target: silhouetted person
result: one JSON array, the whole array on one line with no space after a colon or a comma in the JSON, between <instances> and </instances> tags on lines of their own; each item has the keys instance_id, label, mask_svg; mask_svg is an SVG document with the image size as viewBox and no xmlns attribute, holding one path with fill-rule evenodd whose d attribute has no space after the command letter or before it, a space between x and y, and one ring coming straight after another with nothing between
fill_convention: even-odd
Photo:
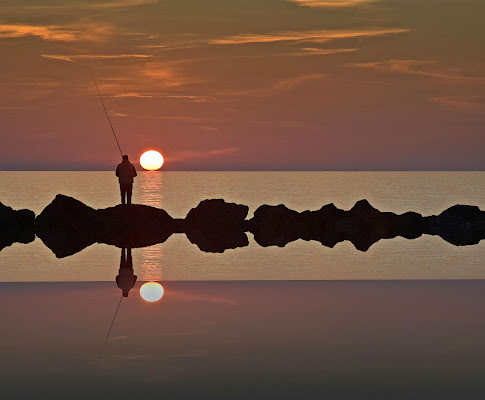
<instances>
[{"instance_id":1,"label":"silhouetted person","mask_svg":"<svg viewBox=\"0 0 485 400\"><path fill-rule=\"evenodd\" d=\"M121 203L125 205L125 196L127 204L131 204L132 193L133 185L133 178L137 176L136 168L129 161L127 155L123 155L123 159L121 163L117 167L116 171L116 175L119 179L120 188L121 196Z\"/></svg>"},{"instance_id":2,"label":"silhouetted person","mask_svg":"<svg viewBox=\"0 0 485 400\"><path fill-rule=\"evenodd\" d=\"M134 286L138 276L134 275L133 264L132 259L131 248L126 249L122 247L119 273L116 279L117 286L121 289L124 297L128 297L129 292Z\"/></svg>"}]
</instances>

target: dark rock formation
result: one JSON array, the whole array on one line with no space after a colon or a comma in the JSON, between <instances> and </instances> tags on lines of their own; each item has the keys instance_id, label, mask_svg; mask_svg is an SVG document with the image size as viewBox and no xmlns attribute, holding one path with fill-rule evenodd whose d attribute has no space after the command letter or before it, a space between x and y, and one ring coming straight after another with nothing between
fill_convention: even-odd
<instances>
[{"instance_id":1,"label":"dark rock formation","mask_svg":"<svg viewBox=\"0 0 485 400\"><path fill-rule=\"evenodd\" d=\"M409 239L417 238L423 234L438 235L453 245L474 245L485 237L485 213L475 206L455 205L437 216L424 217L411 211L400 215L389 212L381 212L370 205L367 200L360 200L348 211L339 209L330 203L315 211L296 212L283 205L262 205L256 210L252 219L247 220L248 206L225 202L221 199L204 200L196 208L192 208L185 219L175 220L163 210L141 205L118 206L100 210L96 210L70 197L58 195L35 220L33 212L26 210L15 211L0 204L0 249L17 241L25 243L34 240L34 231L49 248L59 257L71 255L94 243L103 243L125 248L142 247L164 242L172 233L185 233L190 241L206 252L220 252L248 245L247 231L253 233L256 242L262 246L283 246L298 239L317 241L328 247L334 247L337 243L348 240L359 250L367 251L371 245L382 239L388 239L400 236Z\"/></svg>"},{"instance_id":2,"label":"dark rock formation","mask_svg":"<svg viewBox=\"0 0 485 400\"><path fill-rule=\"evenodd\" d=\"M24 209L16 211L11 208L0 203L0 251L4 248L11 245L16 242L21 243L29 243L35 240L34 227L35 213L32 211Z\"/></svg>"},{"instance_id":3,"label":"dark rock formation","mask_svg":"<svg viewBox=\"0 0 485 400\"><path fill-rule=\"evenodd\" d=\"M62 258L76 253L96 242L114 245L120 247L142 247L164 242L173 232L173 219L163 210L141 205L118 206L106 209L98 210L92 209L76 199L61 195L57 195L53 202L46 207L36 219L36 233L48 248L52 250L57 257Z\"/></svg>"},{"instance_id":4,"label":"dark rock formation","mask_svg":"<svg viewBox=\"0 0 485 400\"><path fill-rule=\"evenodd\" d=\"M402 215L386 212L381 212L370 205L366 199L357 202L351 210L347 211L337 209L333 203L325 206L316 211L306 211L299 213L289 209L285 205L272 206L264 205L258 208L249 223L249 231L253 233L256 242L262 246L276 245L281 247L292 241L299 239L307 240L315 240L329 247L333 247L338 243L345 240L351 241L358 250L367 251L370 246L381 239L402 236L408 238L415 238L421 236L421 215L416 213L407 213Z\"/></svg>"},{"instance_id":5,"label":"dark rock formation","mask_svg":"<svg viewBox=\"0 0 485 400\"><path fill-rule=\"evenodd\" d=\"M431 216L424 218L423 234L438 235L445 240L450 243L457 246L471 245L478 244L481 240L485 238L485 212L483 212L476 206L460 205L456 205L447 209L437 216Z\"/></svg>"},{"instance_id":6,"label":"dark rock formation","mask_svg":"<svg viewBox=\"0 0 485 400\"><path fill-rule=\"evenodd\" d=\"M214 199L201 201L198 206L190 210L182 224L182 229L186 234L191 243L195 243L201 251L222 253L224 250L247 246L249 242L245 230L245 219L249 210L247 206L233 203L227 203L221 199Z\"/></svg>"}]
</instances>

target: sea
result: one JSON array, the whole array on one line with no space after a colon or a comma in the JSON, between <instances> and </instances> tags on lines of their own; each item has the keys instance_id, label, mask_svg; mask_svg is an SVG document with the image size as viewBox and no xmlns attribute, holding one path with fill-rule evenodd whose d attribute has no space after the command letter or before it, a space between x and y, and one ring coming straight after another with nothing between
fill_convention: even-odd
<instances>
[{"instance_id":1,"label":"sea","mask_svg":"<svg viewBox=\"0 0 485 400\"><path fill-rule=\"evenodd\" d=\"M399 237L377 242L366 252L357 251L350 242L339 243L333 248L326 247L317 242L300 240L289 243L285 248L257 246L249 232L249 247L227 250L223 254L203 253L182 234L173 234L165 243L133 250L133 260L140 280L189 281L236 280L338 280L413 279L485 279L485 245L456 247L435 236L424 235L414 241ZM367 199L376 209L398 213L414 211L426 216L438 214L454 204L476 205L485 210L485 172L182 172L174 171L152 172L139 172L134 185L134 202L165 209L173 218L182 218L202 200L220 198L226 201L249 206L249 218L261 204L275 205L282 204L297 211L316 210L332 202L341 209L350 209L358 200ZM13 244L0 252L0 282L113 281L119 267L120 250L112 246L96 244L68 258L59 259L37 239L31 244ZM15 209L27 208L38 214L59 194L71 196L94 208L107 208L120 203L118 184L113 172L20 172L0 172L0 202Z\"/></svg>"},{"instance_id":2,"label":"sea","mask_svg":"<svg viewBox=\"0 0 485 400\"><path fill-rule=\"evenodd\" d=\"M485 244L457 247L436 236L425 235L413 240L398 238L380 240L364 253L345 241L330 249L314 241L297 240L284 247L260 247L248 232L249 246L218 253L203 253L182 234L173 234L165 243L133 250L133 269L138 281L125 298L114 281L119 273L121 249L97 243L72 256L59 259L38 239L28 244L16 243L0 251L0 350L0 395L2 399L125 399L142 398L193 399L449 399L473 399L485 396L485 318ZM249 218L261 204L284 205L297 211L316 210L329 203L347 211L359 200L367 199L376 209L398 213L411 211L433 216L456 204L476 205L485 211L485 172L158 172L140 172L134 184L134 202L162 208L175 218L182 218L202 200L218 198L249 206ZM38 214L59 194L71 196L94 208L107 208L119 203L119 188L113 172L52 172L0 171L0 202L15 209L27 208ZM142 298L141 287L147 281L157 281L165 288L161 300L151 303Z\"/></svg>"}]
</instances>

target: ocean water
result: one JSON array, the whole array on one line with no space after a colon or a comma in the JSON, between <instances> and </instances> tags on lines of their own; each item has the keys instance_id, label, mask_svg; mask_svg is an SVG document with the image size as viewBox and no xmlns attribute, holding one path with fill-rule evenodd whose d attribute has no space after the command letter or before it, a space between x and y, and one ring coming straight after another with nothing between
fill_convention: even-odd
<instances>
[{"instance_id":1,"label":"ocean water","mask_svg":"<svg viewBox=\"0 0 485 400\"><path fill-rule=\"evenodd\" d=\"M273 247L265 248L259 247L248 232L250 246L243 248L227 250L222 254L203 253L182 234L174 234L163 244L133 250L134 268L139 280L190 281L213 280L364 280L387 279L481 279L485 277L485 246L481 243L475 246L456 247L435 236L424 235L414 240L399 238L378 241L366 253L357 251L350 242L339 243L333 250L315 242L295 241L282 248ZM364 198L381 211L403 212L414 211L427 215L436 214L455 204L470 204L485 209L485 173L481 172L170 172L140 172L134 186L134 202L163 208L173 217L182 218L201 201L208 198L218 198L250 206L250 215L262 204L283 204L298 211L319 209L322 205L333 203L339 208L350 209L356 201ZM15 244L0 252L0 282L60 281L113 281L118 272L120 248L96 244L71 257L59 260L37 239L31 244ZM0 172L0 202L15 209L28 208L38 214L59 193L74 197L94 208L105 208L119 203L119 188L113 172Z\"/></svg>"},{"instance_id":2,"label":"ocean water","mask_svg":"<svg viewBox=\"0 0 485 400\"><path fill-rule=\"evenodd\" d=\"M0 362L0 382L3 400L164 398L171 399L383 399L479 399L484 392L485 320L479 317L485 313L485 281L346 281L166 282L162 301L148 304L139 297L138 284L121 304L108 339L107 333L119 300L117 288L107 282L55 283L0 283L0 312L5 321L0 332L2 355Z\"/></svg>"},{"instance_id":3,"label":"ocean water","mask_svg":"<svg viewBox=\"0 0 485 400\"><path fill-rule=\"evenodd\" d=\"M134 272L139 279L125 299L114 281L120 265L120 248L95 244L70 257L59 259L38 239L29 244L15 244L0 251L0 313L5 321L0 332L0 376L1 398L7 400L139 398L288 399L350 399L479 398L484 391L485 321L479 317L485 313L485 248L483 243L474 246L456 247L435 236L423 236L413 241L400 238L379 241L366 252L357 251L350 242L340 243L332 249L315 242L296 241L283 248L258 246L248 232L249 246L216 254L202 252L182 234L173 234L165 243L133 250ZM330 202L345 210L364 197L379 210L400 213L411 210L427 215L437 214L454 204L473 204L485 209L485 173L465 172L358 172L161 172L155 173L141 172L135 183L134 202L165 208L173 217L181 218L204 198L219 198L248 205L252 214L260 204L284 204L299 211L314 210ZM27 208L39 213L59 193L72 196L97 209L118 204L118 185L112 172L0 172L0 201L16 209ZM151 304L141 298L140 284L151 279L162 282L165 292L160 301Z\"/></svg>"}]
</instances>

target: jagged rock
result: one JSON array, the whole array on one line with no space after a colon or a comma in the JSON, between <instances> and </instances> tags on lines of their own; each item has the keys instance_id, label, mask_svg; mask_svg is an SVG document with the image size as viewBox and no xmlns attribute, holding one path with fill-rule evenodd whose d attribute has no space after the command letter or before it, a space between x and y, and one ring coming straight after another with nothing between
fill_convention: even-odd
<instances>
[{"instance_id":1,"label":"jagged rock","mask_svg":"<svg viewBox=\"0 0 485 400\"><path fill-rule=\"evenodd\" d=\"M233 203L227 203L221 199L213 199L200 202L198 206L190 210L183 223L183 229L191 243L195 243L202 251L222 253L224 250L247 246L249 242L245 230L245 219L249 210L247 206Z\"/></svg>"},{"instance_id":2,"label":"jagged rock","mask_svg":"<svg viewBox=\"0 0 485 400\"><path fill-rule=\"evenodd\" d=\"M76 253L96 242L114 245L121 247L142 247L164 242L173 233L173 219L163 210L141 205L118 206L106 209L96 210L75 199L58 194L52 203L48 205L36 219L36 232L45 245L53 251L57 257L62 258Z\"/></svg>"},{"instance_id":3,"label":"jagged rock","mask_svg":"<svg viewBox=\"0 0 485 400\"><path fill-rule=\"evenodd\" d=\"M15 211L12 208L0 203L0 251L4 248L11 245L16 242L27 244L35 240L34 225L35 215L33 211L25 209Z\"/></svg>"},{"instance_id":4,"label":"jagged rock","mask_svg":"<svg viewBox=\"0 0 485 400\"><path fill-rule=\"evenodd\" d=\"M260 206L255 212L253 218L249 221L248 226L249 231L253 233L255 241L261 246L265 247L270 246L276 246L283 247L290 242L299 239L301 230L300 225L301 221L299 213L286 207L287 206L281 204L276 206L264 205Z\"/></svg>"},{"instance_id":5,"label":"jagged rock","mask_svg":"<svg viewBox=\"0 0 485 400\"><path fill-rule=\"evenodd\" d=\"M441 215L426 217L423 232L432 235L438 235L445 240L450 243L457 246L471 245L478 244L481 240L485 238L485 213L480 210L477 206L461 205L455 205L442 212Z\"/></svg>"},{"instance_id":6,"label":"jagged rock","mask_svg":"<svg viewBox=\"0 0 485 400\"><path fill-rule=\"evenodd\" d=\"M350 211L339 210L333 203L327 205L316 211L305 211L301 213L291 210L283 205L273 206L263 205L256 210L254 218L249 221L249 231L253 233L256 242L262 246L269 246L274 245L282 247L288 243L300 238L304 240L315 240L329 247L333 247L338 243L345 240L351 241L358 250L367 251L371 245L383 238L392 238L399 235L410 238L421 236L421 216L416 213L406 213L401 216L387 212L381 212L370 205L367 200L359 200Z\"/></svg>"}]
</instances>

